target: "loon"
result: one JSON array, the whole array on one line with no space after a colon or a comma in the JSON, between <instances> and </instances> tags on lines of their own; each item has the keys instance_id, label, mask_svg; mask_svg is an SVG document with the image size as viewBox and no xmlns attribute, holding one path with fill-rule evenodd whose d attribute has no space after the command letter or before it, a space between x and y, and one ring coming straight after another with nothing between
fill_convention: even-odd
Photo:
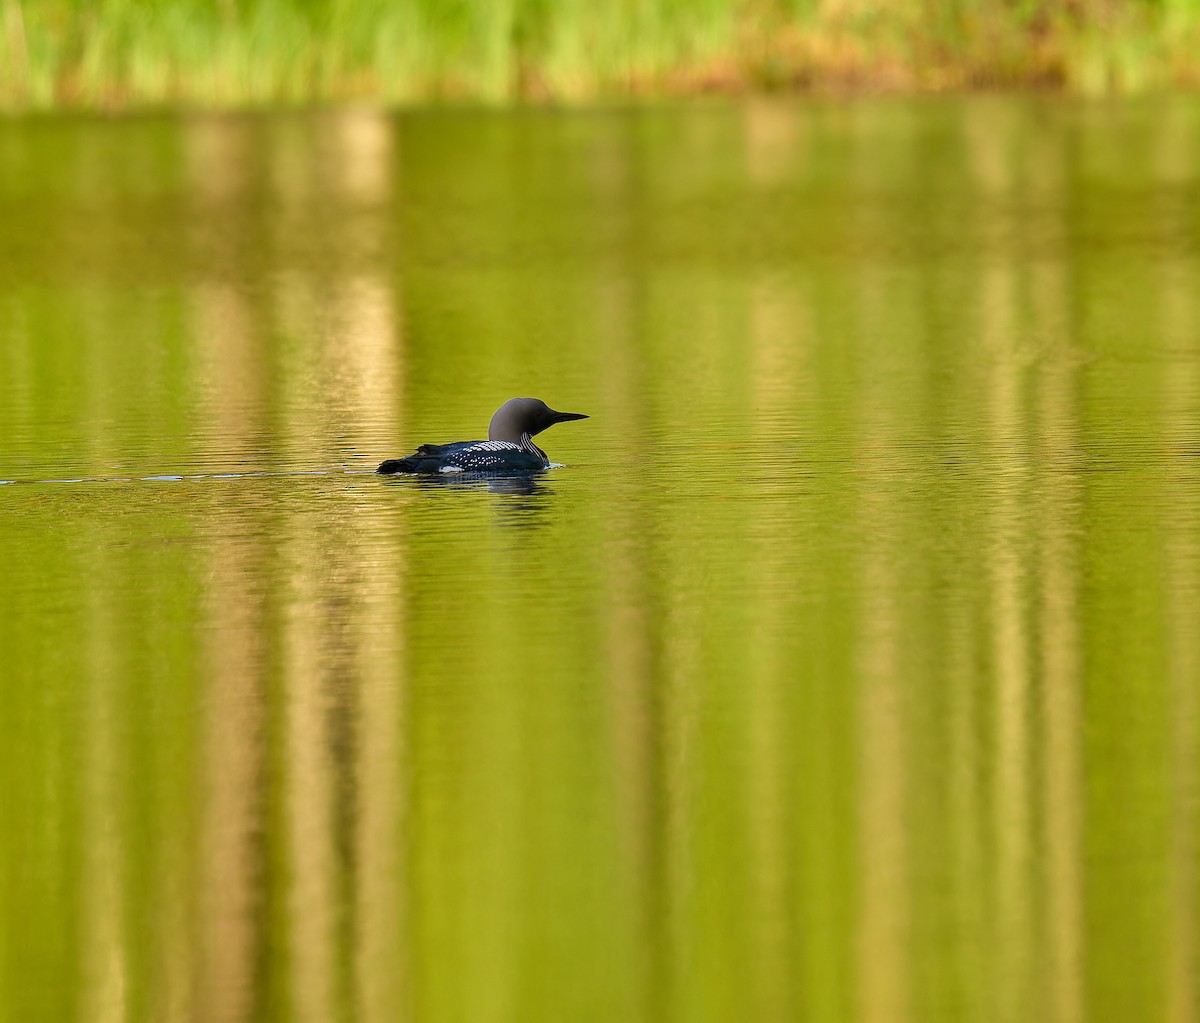
<instances>
[{"instance_id":1,"label":"loon","mask_svg":"<svg viewBox=\"0 0 1200 1023\"><path fill-rule=\"evenodd\" d=\"M540 471L549 467L550 463L545 453L533 443L532 438L556 423L589 418L584 414L555 411L537 398L511 398L499 408L490 421L487 440L457 442L445 444L423 444L412 454L400 459L389 459L379 465L376 473L388 475L401 473L422 474L469 472L499 473Z\"/></svg>"}]
</instances>

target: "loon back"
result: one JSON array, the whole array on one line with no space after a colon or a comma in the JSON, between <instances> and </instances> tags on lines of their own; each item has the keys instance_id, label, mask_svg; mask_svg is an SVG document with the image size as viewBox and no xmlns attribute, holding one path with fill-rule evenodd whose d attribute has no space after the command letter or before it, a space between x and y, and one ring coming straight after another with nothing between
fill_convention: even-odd
<instances>
[{"instance_id":1,"label":"loon back","mask_svg":"<svg viewBox=\"0 0 1200 1023\"><path fill-rule=\"evenodd\" d=\"M382 474L412 473L425 474L468 472L492 473L533 472L548 468L549 460L545 453L533 443L532 437L558 422L588 418L585 414L557 412L538 399L516 398L505 403L492 417L487 440L458 442L446 444L423 444L412 454L404 458L384 461L376 471Z\"/></svg>"},{"instance_id":2,"label":"loon back","mask_svg":"<svg viewBox=\"0 0 1200 1023\"><path fill-rule=\"evenodd\" d=\"M377 470L381 474L409 473L418 474L434 474L444 472L524 472L541 470L549 466L548 458L532 444L533 452L505 441L479 440L436 445L430 444L421 445L415 453L404 458L384 461Z\"/></svg>"}]
</instances>

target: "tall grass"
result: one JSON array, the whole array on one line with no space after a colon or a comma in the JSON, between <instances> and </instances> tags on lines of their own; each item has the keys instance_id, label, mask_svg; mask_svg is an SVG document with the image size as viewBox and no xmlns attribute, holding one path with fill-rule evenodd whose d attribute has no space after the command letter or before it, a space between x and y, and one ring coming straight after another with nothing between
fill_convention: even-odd
<instances>
[{"instance_id":1,"label":"tall grass","mask_svg":"<svg viewBox=\"0 0 1200 1023\"><path fill-rule=\"evenodd\" d=\"M166 104L245 105L362 100L393 103L443 98L489 101L520 99L570 100L636 93L786 88L931 90L1018 85L1055 86L1086 92L1127 92L1200 84L1200 0L768 0L216 0L0 0L0 104L18 108L141 106Z\"/></svg>"}]
</instances>

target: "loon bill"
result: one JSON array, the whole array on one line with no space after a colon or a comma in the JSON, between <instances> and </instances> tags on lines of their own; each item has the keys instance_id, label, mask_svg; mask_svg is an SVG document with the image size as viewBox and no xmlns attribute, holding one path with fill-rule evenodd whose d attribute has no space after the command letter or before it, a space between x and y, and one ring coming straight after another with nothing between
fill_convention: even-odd
<instances>
[{"instance_id":1,"label":"loon bill","mask_svg":"<svg viewBox=\"0 0 1200 1023\"><path fill-rule=\"evenodd\" d=\"M454 442L446 444L423 444L414 453L403 458L386 460L376 469L379 474L428 474L466 472L527 472L547 469L550 463L545 453L533 443L532 438L556 423L589 418L584 414L555 411L537 398L513 398L504 403L493 416L489 425L488 440Z\"/></svg>"}]
</instances>

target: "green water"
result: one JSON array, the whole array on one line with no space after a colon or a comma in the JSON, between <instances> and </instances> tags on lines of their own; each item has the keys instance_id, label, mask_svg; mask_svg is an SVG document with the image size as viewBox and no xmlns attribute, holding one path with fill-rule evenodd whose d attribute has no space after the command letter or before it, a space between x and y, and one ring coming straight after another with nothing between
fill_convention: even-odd
<instances>
[{"instance_id":1,"label":"green water","mask_svg":"<svg viewBox=\"0 0 1200 1023\"><path fill-rule=\"evenodd\" d=\"M0 480L0 632L0 1020L57 1021L1186 1021L1200 1010L1200 101L1163 99L1118 105L986 98L968 100L718 104L585 113L446 113L0 120ZM516 394L591 415L538 438L559 467L524 486L374 477L373 465L425 442L482 437L493 409Z\"/></svg>"}]
</instances>

